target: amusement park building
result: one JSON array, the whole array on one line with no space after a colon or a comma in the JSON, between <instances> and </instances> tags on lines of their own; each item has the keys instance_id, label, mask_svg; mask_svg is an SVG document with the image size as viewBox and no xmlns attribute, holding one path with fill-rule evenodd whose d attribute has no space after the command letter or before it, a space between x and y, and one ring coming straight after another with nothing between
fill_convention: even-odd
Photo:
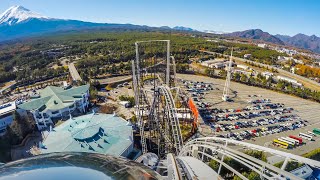
<instances>
[{"instance_id":1,"label":"amusement park building","mask_svg":"<svg viewBox=\"0 0 320 180\"><path fill-rule=\"evenodd\" d=\"M133 149L133 133L131 125L128 124L127 121L120 117L109 114L99 114L93 113L77 117L71 118L63 123L57 127L51 130L45 139L40 147L40 153L42 154L56 152L84 152L106 154L110 155L127 157L129 153L131 153Z\"/></svg>"},{"instance_id":2,"label":"amusement park building","mask_svg":"<svg viewBox=\"0 0 320 180\"><path fill-rule=\"evenodd\" d=\"M26 111L32 113L37 125L38 129L41 130L48 127L52 124L54 119L60 119L64 117L68 117L72 112L77 111L84 114L89 103L88 96L89 98L89 85L84 85L82 86L76 87L69 89L64 89L60 87L49 86L39 92L39 97L36 98L28 102L22 104L18 106L18 108Z\"/></svg>"}]
</instances>

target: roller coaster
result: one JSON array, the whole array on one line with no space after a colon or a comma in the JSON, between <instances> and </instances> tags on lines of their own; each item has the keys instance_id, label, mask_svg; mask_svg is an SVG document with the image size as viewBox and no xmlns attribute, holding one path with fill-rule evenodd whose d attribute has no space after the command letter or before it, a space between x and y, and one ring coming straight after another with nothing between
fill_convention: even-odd
<instances>
[{"instance_id":1,"label":"roller coaster","mask_svg":"<svg viewBox=\"0 0 320 180\"><path fill-rule=\"evenodd\" d=\"M98 153L70 152L45 154L5 164L0 164L0 179L29 179L34 176L40 179L48 177L55 179L70 177L74 179L162 179L174 180L234 179L235 175L239 179L263 179L282 180L319 179L319 174L316 175L312 172L320 172L320 162L277 150L227 138L207 137L190 138L183 143L182 135L176 107L179 103L190 108L196 118L195 107L188 98L186 94L176 87L174 58L170 54L170 40L153 40L151 41L141 41L136 43L136 59L132 61L133 79L136 106L135 110L140 130L142 155L133 162L127 159ZM272 165L258 154L263 152L269 156L273 156L284 161L278 166ZM164 52L156 52L151 46L158 44L165 45ZM292 168L292 162L300 167ZM143 44L149 45L149 49L145 46ZM254 177L250 176L253 172Z\"/></svg>"},{"instance_id":2,"label":"roller coaster","mask_svg":"<svg viewBox=\"0 0 320 180\"><path fill-rule=\"evenodd\" d=\"M207 137L197 138L184 143L182 138L179 121L176 114L176 98L173 98L173 90L178 94L175 78L175 64L174 59L170 54L170 40L151 40L149 41L140 41L135 43L136 51L136 59L132 61L133 82L134 88L136 108L136 113L140 128L141 145L143 155L136 161L143 162L148 166L148 157L158 157L157 165L152 165L153 168L164 177L168 179L200 179L204 178L217 179L222 179L221 175L222 169L226 170L242 179L249 179L239 172L239 167L233 167L225 162L226 158L233 159L243 168L247 168L260 175L260 179L301 179L301 178L287 171L286 168L289 162L294 161L304 164L316 169L320 169L320 162L272 149L252 144L225 138L211 137ZM245 150L261 151L278 157L282 157L285 161L280 168L274 166L245 153ZM159 43L165 46L164 52L152 53L152 50L147 50L148 46L156 45L154 44ZM216 161L219 165L217 169L212 169L207 165L212 161ZM183 98L186 104L187 98Z\"/></svg>"},{"instance_id":3,"label":"roller coaster","mask_svg":"<svg viewBox=\"0 0 320 180\"><path fill-rule=\"evenodd\" d=\"M173 152L178 155L183 144L179 123L175 106L175 102L170 89L175 82L174 78L169 74L175 74L174 62L170 63L175 59L170 56L170 41L166 40L153 40L151 41L140 41L135 43L136 47L136 60L132 62L132 66L134 90L135 95L136 111L137 118L140 126L140 131L142 152L145 154L148 150L146 138L149 140L149 150L156 152L159 157L163 157L168 153ZM140 56L139 49L139 45L143 43L151 44L160 42L161 43L166 43L166 52L161 54L166 57L157 57L155 56L147 57L146 53ZM144 132L147 126L148 130L148 134ZM145 81L150 80L148 85Z\"/></svg>"}]
</instances>

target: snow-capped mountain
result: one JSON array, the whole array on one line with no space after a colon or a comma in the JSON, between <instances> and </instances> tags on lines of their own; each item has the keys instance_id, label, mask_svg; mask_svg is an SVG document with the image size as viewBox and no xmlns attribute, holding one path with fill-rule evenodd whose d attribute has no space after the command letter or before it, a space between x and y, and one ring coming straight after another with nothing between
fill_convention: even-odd
<instances>
[{"instance_id":1,"label":"snow-capped mountain","mask_svg":"<svg viewBox=\"0 0 320 180\"><path fill-rule=\"evenodd\" d=\"M33 12L21 6L12 6L2 14L1 13L0 20L0 25L14 25L28 20L36 18L37 19L49 19L48 17L40 15L40 14Z\"/></svg>"},{"instance_id":2,"label":"snow-capped mountain","mask_svg":"<svg viewBox=\"0 0 320 180\"><path fill-rule=\"evenodd\" d=\"M204 33L215 34L226 34L229 32L219 31L207 30L203 30Z\"/></svg>"},{"instance_id":3,"label":"snow-capped mountain","mask_svg":"<svg viewBox=\"0 0 320 180\"><path fill-rule=\"evenodd\" d=\"M44 35L61 32L87 31L91 30L116 31L126 31L130 30L135 31L151 31L155 30L168 31L184 31L193 32L196 31L190 28L182 27L176 27L172 28L168 27L151 27L143 25L124 24L106 23L99 23L87 22L76 20L71 20L51 18L47 17L31 11L21 6L13 6L4 12L0 17L0 43L3 41L34 36Z\"/></svg>"},{"instance_id":4,"label":"snow-capped mountain","mask_svg":"<svg viewBox=\"0 0 320 180\"><path fill-rule=\"evenodd\" d=\"M0 42L3 41L19 38L49 34L50 33L74 31L80 31L94 29L127 29L146 28L142 26L131 25L127 24L119 24L97 23L87 22L75 20L70 20L51 18L39 14L31 11L21 6L13 6L0 15Z\"/></svg>"},{"instance_id":5,"label":"snow-capped mountain","mask_svg":"<svg viewBox=\"0 0 320 180\"><path fill-rule=\"evenodd\" d=\"M196 30L188 27L180 26L176 26L172 28L172 29L180 31L196 31Z\"/></svg>"}]
</instances>

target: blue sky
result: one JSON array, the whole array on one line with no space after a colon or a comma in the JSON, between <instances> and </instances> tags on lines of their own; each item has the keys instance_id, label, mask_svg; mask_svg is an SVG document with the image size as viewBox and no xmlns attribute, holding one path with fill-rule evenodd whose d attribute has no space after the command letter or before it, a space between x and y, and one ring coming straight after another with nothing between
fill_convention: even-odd
<instances>
[{"instance_id":1,"label":"blue sky","mask_svg":"<svg viewBox=\"0 0 320 180\"><path fill-rule=\"evenodd\" d=\"M50 17L68 19L73 19L96 22L119 23L128 23L155 26L162 26L166 25L172 27L177 25L189 27L200 30L210 30L230 32L255 28L259 28L272 34L277 34L294 35L298 33L303 33L309 35L314 34L320 36L320 0L0 0L0 12L4 11L11 6L16 5L21 5L31 10Z\"/></svg>"}]
</instances>

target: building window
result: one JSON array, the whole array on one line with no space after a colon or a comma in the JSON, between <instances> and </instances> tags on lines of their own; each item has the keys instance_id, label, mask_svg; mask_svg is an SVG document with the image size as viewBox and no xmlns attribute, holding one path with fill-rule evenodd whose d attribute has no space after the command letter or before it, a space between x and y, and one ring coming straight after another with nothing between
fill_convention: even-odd
<instances>
[{"instance_id":1,"label":"building window","mask_svg":"<svg viewBox=\"0 0 320 180\"><path fill-rule=\"evenodd\" d=\"M56 114L60 112L58 111L55 111L51 112L51 114Z\"/></svg>"},{"instance_id":2,"label":"building window","mask_svg":"<svg viewBox=\"0 0 320 180\"><path fill-rule=\"evenodd\" d=\"M45 113L43 113L43 117L45 118L49 118L49 116Z\"/></svg>"},{"instance_id":3,"label":"building window","mask_svg":"<svg viewBox=\"0 0 320 180\"><path fill-rule=\"evenodd\" d=\"M46 109L46 105L41 106L38 110L40 112L41 112Z\"/></svg>"},{"instance_id":4,"label":"building window","mask_svg":"<svg viewBox=\"0 0 320 180\"><path fill-rule=\"evenodd\" d=\"M79 101L76 102L77 107L80 107L82 103Z\"/></svg>"}]
</instances>

